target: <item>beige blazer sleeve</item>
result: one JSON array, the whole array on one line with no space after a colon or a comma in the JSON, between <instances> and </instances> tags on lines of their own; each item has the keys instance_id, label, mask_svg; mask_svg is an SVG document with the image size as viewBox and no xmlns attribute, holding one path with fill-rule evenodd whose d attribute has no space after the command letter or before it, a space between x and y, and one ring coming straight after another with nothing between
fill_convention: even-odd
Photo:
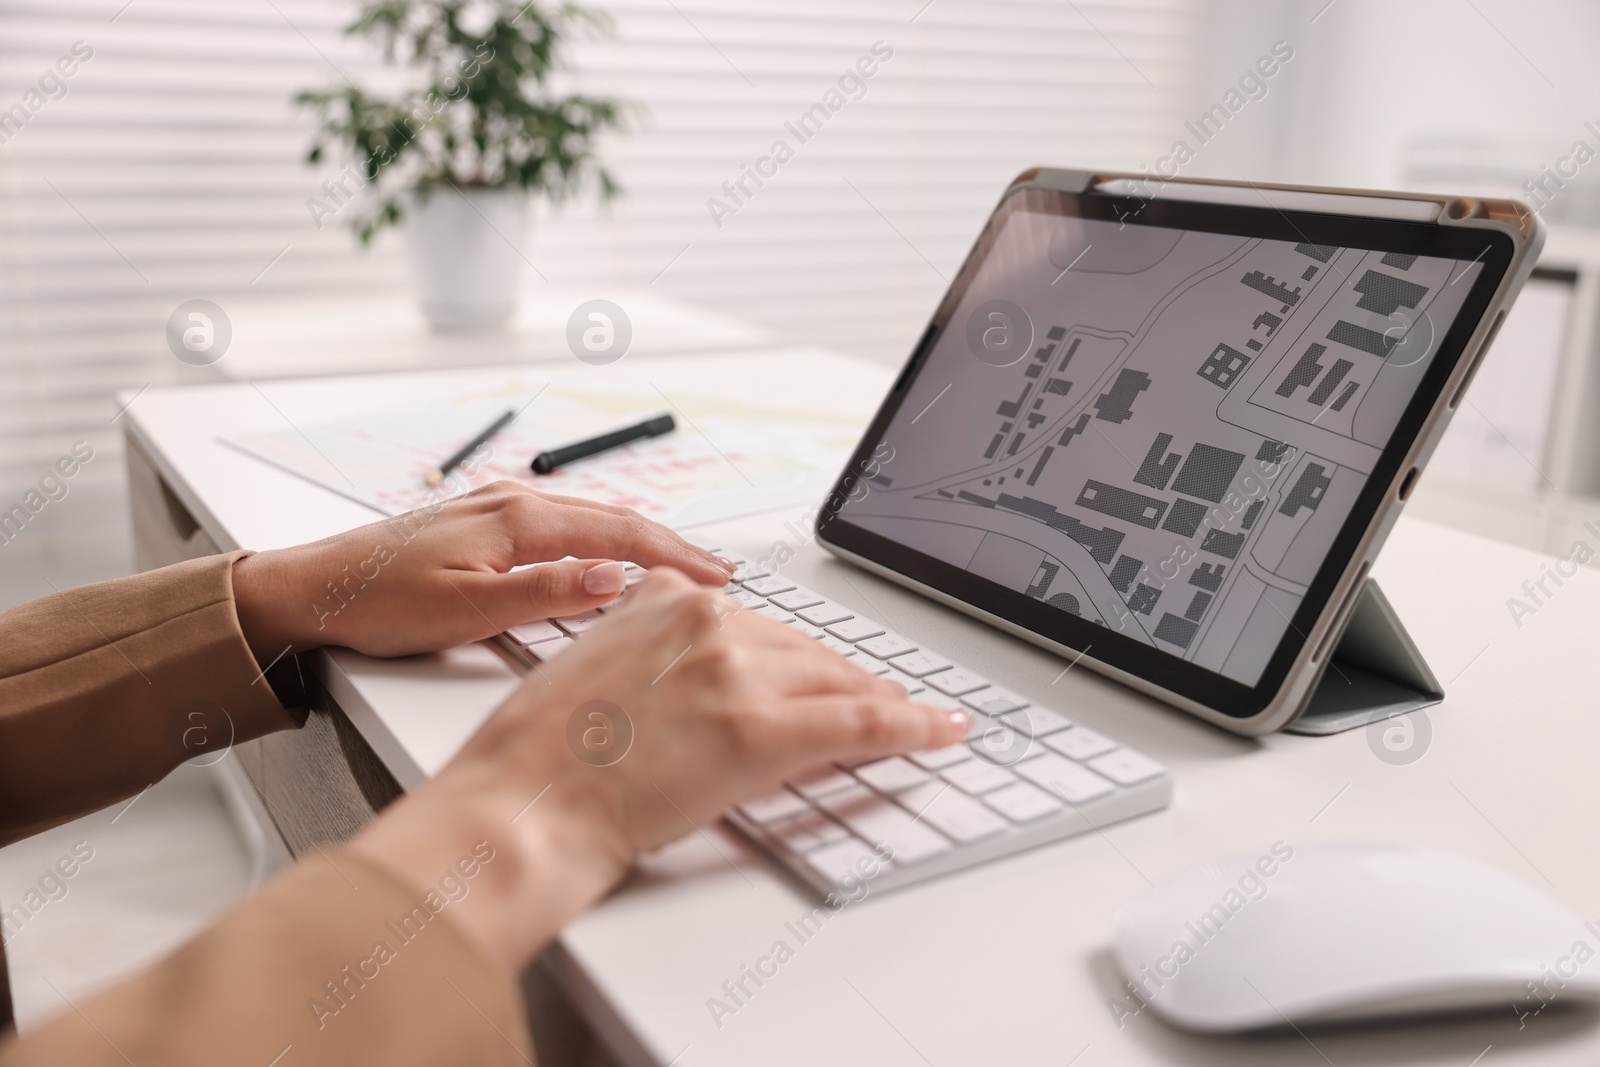
<instances>
[{"instance_id":1,"label":"beige blazer sleeve","mask_svg":"<svg viewBox=\"0 0 1600 1067\"><path fill-rule=\"evenodd\" d=\"M0 1003L0 1067L69 1063L85 1065L250 1063L304 1065L532 1064L532 1047L514 978L456 928L440 895L411 887L350 852L335 850L304 859L165 961L94 997L73 1004L21 1040L5 1027ZM271 691L240 631L230 585L236 552L56 594L0 614L0 843L9 842L135 794L187 759L231 738L239 742L299 723Z\"/></svg>"},{"instance_id":2,"label":"beige blazer sleeve","mask_svg":"<svg viewBox=\"0 0 1600 1067\"><path fill-rule=\"evenodd\" d=\"M130 797L167 774L182 760L214 750L232 734L238 742L299 724L277 699L243 639L233 602L232 567L243 551L196 560L130 577L59 592L0 613L0 845Z\"/></svg>"}]
</instances>

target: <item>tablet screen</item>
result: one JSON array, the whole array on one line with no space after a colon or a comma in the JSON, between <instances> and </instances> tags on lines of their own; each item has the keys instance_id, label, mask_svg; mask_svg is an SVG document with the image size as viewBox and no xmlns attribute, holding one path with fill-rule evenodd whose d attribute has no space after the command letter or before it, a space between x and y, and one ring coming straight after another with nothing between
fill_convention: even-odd
<instances>
[{"instance_id":1,"label":"tablet screen","mask_svg":"<svg viewBox=\"0 0 1600 1067\"><path fill-rule=\"evenodd\" d=\"M1250 687L1257 684L1483 267L1483 263L1014 210L1005 218L883 436L894 460L876 468L838 512L847 522Z\"/></svg>"}]
</instances>

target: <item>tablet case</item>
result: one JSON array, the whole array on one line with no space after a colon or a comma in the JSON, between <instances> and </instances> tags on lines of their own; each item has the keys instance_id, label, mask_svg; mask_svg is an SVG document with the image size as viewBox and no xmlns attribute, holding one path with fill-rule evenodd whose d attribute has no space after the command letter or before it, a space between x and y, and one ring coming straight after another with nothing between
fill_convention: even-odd
<instances>
[{"instance_id":1,"label":"tablet case","mask_svg":"<svg viewBox=\"0 0 1600 1067\"><path fill-rule=\"evenodd\" d=\"M1144 174L1033 166L1014 178L1005 195L1026 187L1080 194L1092 190L1149 201L1159 196L1280 209L1321 210L1329 213L1498 230L1514 240L1513 258L1446 388L1448 407L1438 406L1418 435L1393 487L1401 501L1436 445L1445 419L1474 377L1518 291L1530 275L1545 237L1540 219L1521 202L1503 199L1178 177L1166 179ZM1297 684L1292 671L1276 701L1250 719L1234 719L1127 674L1090 662L1092 668L1235 733L1260 734L1277 730L1310 735L1333 734L1442 702L1442 689L1378 586L1367 575L1372 559L1400 512L1394 504L1378 512L1329 602L1353 603L1341 627L1336 615L1321 634L1312 633L1301 656L1326 647L1333 632L1340 638L1316 675L1302 670ZM833 544L819 534L819 541L831 552L1033 642L1056 648L1035 635Z\"/></svg>"},{"instance_id":2,"label":"tablet case","mask_svg":"<svg viewBox=\"0 0 1600 1067\"><path fill-rule=\"evenodd\" d=\"M1284 727L1285 732L1306 735L1330 735L1440 703L1445 694L1376 581L1368 577L1333 652L1300 715Z\"/></svg>"},{"instance_id":3,"label":"tablet case","mask_svg":"<svg viewBox=\"0 0 1600 1067\"><path fill-rule=\"evenodd\" d=\"M1292 733L1317 736L1334 734L1441 703L1443 690L1378 585L1364 573L1370 563L1361 565L1361 589L1333 650L1299 710L1274 728ZM1472 379L1504 317L1506 308L1530 273L1544 238L1536 216L1516 201L1407 192L1325 188L1272 183L1238 183L1225 180L1184 178L1156 183L1167 196L1183 190L1205 191L1205 198L1251 205L1253 198L1274 207L1272 195L1312 193L1330 198L1352 214L1390 210L1402 215L1407 207L1438 206L1437 224L1491 227L1518 236L1518 253L1502 284L1498 304L1485 315L1476 351L1462 361L1466 368L1454 390L1458 397ZM1012 182L1078 192L1119 182L1143 184L1146 197L1153 196L1149 174L1112 173L1033 167ZM1375 523L1373 529L1385 535L1396 514L1392 509L1386 521ZM1435 440L1417 457L1419 470ZM1238 730L1238 725L1201 715L1228 728Z\"/></svg>"}]
</instances>

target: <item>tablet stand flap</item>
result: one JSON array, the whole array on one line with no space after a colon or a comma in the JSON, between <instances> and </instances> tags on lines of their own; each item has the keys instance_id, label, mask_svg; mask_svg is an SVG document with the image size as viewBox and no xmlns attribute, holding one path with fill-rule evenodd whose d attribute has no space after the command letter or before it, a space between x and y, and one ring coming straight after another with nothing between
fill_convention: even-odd
<instances>
[{"instance_id":1,"label":"tablet stand flap","mask_svg":"<svg viewBox=\"0 0 1600 1067\"><path fill-rule=\"evenodd\" d=\"M1325 735L1340 732L1442 702L1444 692L1375 580L1368 579L1329 661L1301 715L1285 728L1285 732L1310 735Z\"/></svg>"}]
</instances>

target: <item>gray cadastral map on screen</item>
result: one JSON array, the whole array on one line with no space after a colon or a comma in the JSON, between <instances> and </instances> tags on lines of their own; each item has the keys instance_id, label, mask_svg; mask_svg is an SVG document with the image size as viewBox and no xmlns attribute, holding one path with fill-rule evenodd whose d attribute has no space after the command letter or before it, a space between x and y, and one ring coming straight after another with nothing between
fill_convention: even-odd
<instances>
[{"instance_id":1,"label":"gray cadastral map on screen","mask_svg":"<svg viewBox=\"0 0 1600 1067\"><path fill-rule=\"evenodd\" d=\"M1482 267L1470 262L1017 212L1010 216L886 433L895 455L895 477L841 510L850 522L1247 685L1257 683L1415 390ZM999 298L1018 305L1031 317L1034 351L1007 367L980 360L969 347L967 320L977 306ZM998 319L983 328L1014 329Z\"/></svg>"}]
</instances>

